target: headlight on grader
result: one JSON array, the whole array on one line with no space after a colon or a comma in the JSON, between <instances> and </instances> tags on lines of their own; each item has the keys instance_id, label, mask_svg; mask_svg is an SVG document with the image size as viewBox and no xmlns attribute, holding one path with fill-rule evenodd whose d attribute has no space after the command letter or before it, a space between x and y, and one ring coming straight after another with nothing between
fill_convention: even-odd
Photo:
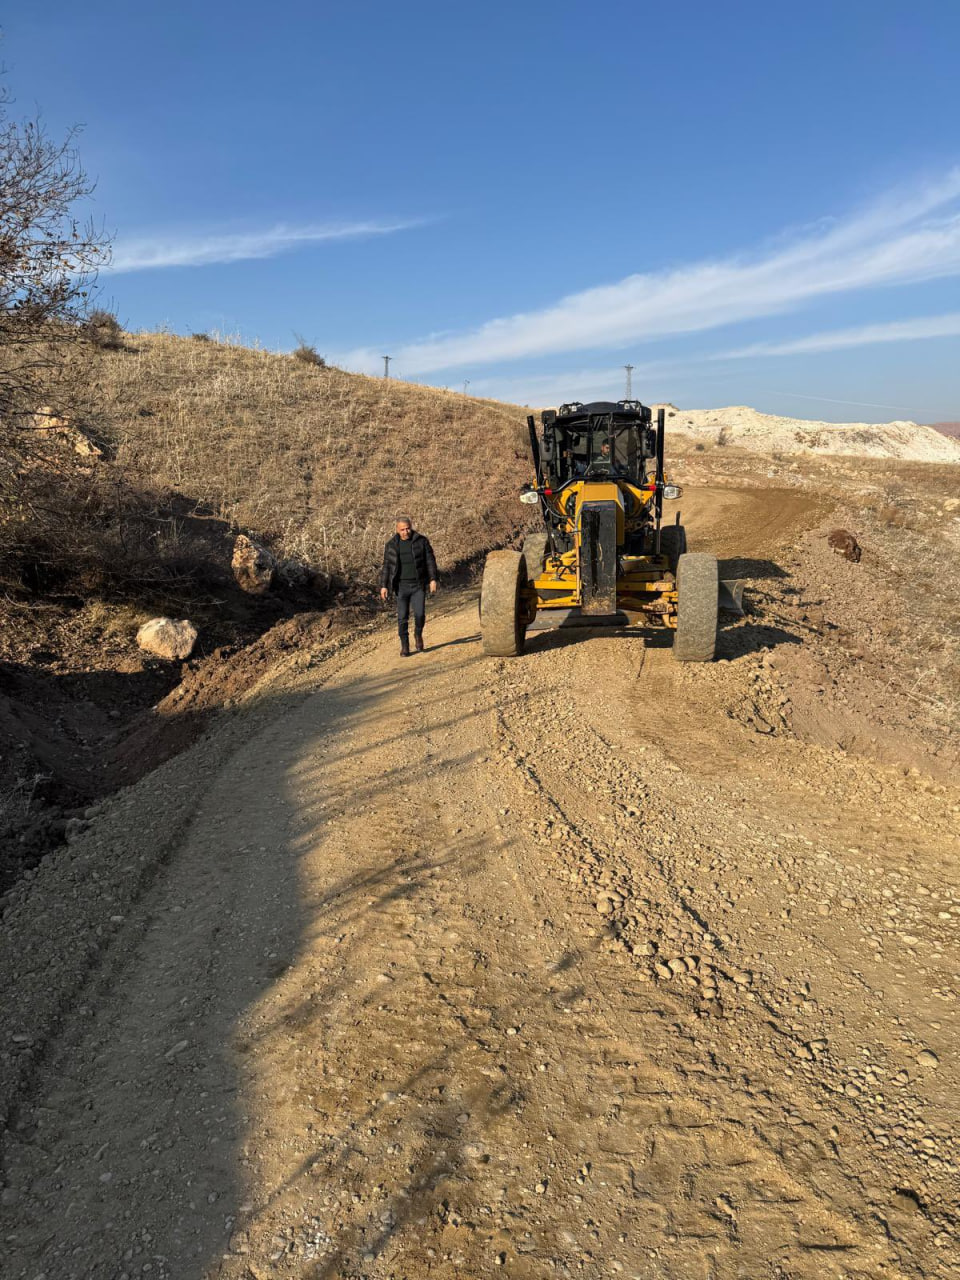
<instances>
[{"instance_id":1,"label":"headlight on grader","mask_svg":"<svg viewBox=\"0 0 960 1280\"><path fill-rule=\"evenodd\" d=\"M682 495L682 487L678 485L668 483L663 486L662 495L664 499L669 500L679 499Z\"/></svg>"},{"instance_id":2,"label":"headlight on grader","mask_svg":"<svg viewBox=\"0 0 960 1280\"><path fill-rule=\"evenodd\" d=\"M533 489L521 491L520 498L521 503L533 505L538 503L539 499L537 491Z\"/></svg>"}]
</instances>

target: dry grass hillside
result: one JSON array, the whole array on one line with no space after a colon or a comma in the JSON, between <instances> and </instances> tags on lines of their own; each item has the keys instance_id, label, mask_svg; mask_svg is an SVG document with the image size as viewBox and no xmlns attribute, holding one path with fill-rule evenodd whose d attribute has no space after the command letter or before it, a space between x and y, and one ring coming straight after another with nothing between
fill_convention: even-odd
<instances>
[{"instance_id":1,"label":"dry grass hillside","mask_svg":"<svg viewBox=\"0 0 960 1280\"><path fill-rule=\"evenodd\" d=\"M332 576L374 581L385 541L399 512L408 513L431 536L442 568L466 561L510 537L523 509L504 499L529 474L523 412L505 405L430 388L350 374L260 350L168 335L130 336L124 349L99 351L91 373L91 396L125 477L143 487L175 489L234 526L252 530L270 539L281 553L302 560Z\"/></svg>"},{"instance_id":2,"label":"dry grass hillside","mask_svg":"<svg viewBox=\"0 0 960 1280\"><path fill-rule=\"evenodd\" d=\"M526 511L512 496L529 473L522 410L447 392L348 374L307 361L198 338L126 334L110 345L78 346L62 373L71 406L46 405L30 426L38 443L20 471L18 501L0 507L0 887L37 863L92 801L142 774L202 731L209 717L275 662L310 649L310 636L330 626L340 633L375 618L377 577L384 543L401 511L431 535L442 573L473 564L488 548L512 540ZM262 596L247 596L234 582L229 562L238 530L266 543L282 563L277 588ZM200 632L192 658L185 664L152 659L136 647L137 627L156 614L190 619Z\"/></svg>"}]
</instances>

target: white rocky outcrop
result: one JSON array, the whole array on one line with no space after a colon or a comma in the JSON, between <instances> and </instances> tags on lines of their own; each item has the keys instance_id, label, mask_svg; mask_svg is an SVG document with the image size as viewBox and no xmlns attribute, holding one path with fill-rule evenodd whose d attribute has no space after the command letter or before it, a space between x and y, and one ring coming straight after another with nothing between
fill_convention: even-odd
<instances>
[{"instance_id":1,"label":"white rocky outcrop","mask_svg":"<svg viewBox=\"0 0 960 1280\"><path fill-rule=\"evenodd\" d=\"M960 441L949 437L929 426L910 421L893 421L885 423L838 423L796 419L761 413L747 406L734 406L713 410L687 410L666 406L669 418L667 430L687 433L695 440L713 444L725 444L760 453L810 454L869 457L960 464Z\"/></svg>"}]
</instances>

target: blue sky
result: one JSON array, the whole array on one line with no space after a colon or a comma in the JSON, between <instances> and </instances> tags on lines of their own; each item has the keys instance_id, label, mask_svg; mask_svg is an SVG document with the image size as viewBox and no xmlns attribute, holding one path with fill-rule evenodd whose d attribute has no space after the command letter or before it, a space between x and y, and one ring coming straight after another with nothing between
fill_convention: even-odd
<instances>
[{"instance_id":1,"label":"blue sky","mask_svg":"<svg viewBox=\"0 0 960 1280\"><path fill-rule=\"evenodd\" d=\"M766 411L831 420L960 419L960 5L953 0L674 1L653 3L413 0L405 6L378 0L130 5L127 0L49 1L7 17L2 53L18 114L41 113L52 134L80 122L82 160L98 185L89 209L115 236L113 269L102 277L103 296L130 329L215 330L289 350L298 334L343 366L375 372L388 352L398 376L531 404L623 394L623 363L634 364L634 393L695 408L745 402Z\"/></svg>"}]
</instances>

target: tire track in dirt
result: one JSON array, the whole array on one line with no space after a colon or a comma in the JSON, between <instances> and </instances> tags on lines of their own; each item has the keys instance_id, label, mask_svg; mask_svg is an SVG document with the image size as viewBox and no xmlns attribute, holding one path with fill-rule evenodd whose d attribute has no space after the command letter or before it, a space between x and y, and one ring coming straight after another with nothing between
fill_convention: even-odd
<instances>
[{"instance_id":1,"label":"tire track in dirt","mask_svg":"<svg viewBox=\"0 0 960 1280\"><path fill-rule=\"evenodd\" d=\"M619 1041L619 1065L644 1104L630 1118L631 1181L637 1200L659 1221L659 1233L649 1225L643 1237L657 1243L653 1276L764 1274L773 1263L789 1275L880 1273L895 1260L870 1242L858 1203L843 1191L841 1178L827 1176L830 1142L794 1110L789 1129L770 1118L763 1086L743 1073L754 1065L730 1059L716 1033L704 1034L705 1003L689 999L689 988L673 989L679 980L711 990L717 972L730 966L714 936L657 852L635 838L638 821L650 820L649 806L634 792L631 798L642 808L610 806L610 795L597 794L607 772L603 761L624 758L591 728L564 732L561 742L530 742L531 715L518 710L525 699L505 697L504 740L505 752L548 804L547 868L555 867L582 936L597 939L590 955L588 986L594 989L603 1021ZM660 960L643 960L629 977L630 940L639 936L638 957L659 937ZM669 959L678 969L653 985L651 968ZM611 1096L624 1089L624 1074L610 1073L604 1083ZM571 764L587 787L592 804L570 784ZM843 1263L835 1273L824 1255L838 1255ZM620 910L638 912L621 929ZM622 994L628 983L634 987L626 1004ZM541 686L533 699L540 707L544 692ZM803 1162L791 1156L802 1145ZM704 960L691 954L708 948Z\"/></svg>"}]
</instances>

